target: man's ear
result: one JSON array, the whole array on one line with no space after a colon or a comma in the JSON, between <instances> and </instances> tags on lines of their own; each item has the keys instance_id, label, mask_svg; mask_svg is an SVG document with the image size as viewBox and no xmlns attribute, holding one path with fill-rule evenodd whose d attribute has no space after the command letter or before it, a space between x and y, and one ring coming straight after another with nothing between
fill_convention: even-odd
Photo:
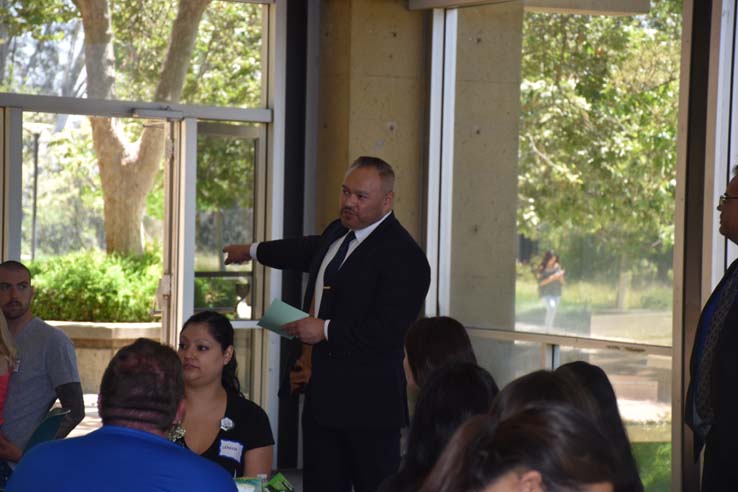
<instances>
[{"instance_id":1,"label":"man's ear","mask_svg":"<svg viewBox=\"0 0 738 492\"><path fill-rule=\"evenodd\" d=\"M385 213L392 209L394 197L394 191L390 191L385 195L384 200L384 207Z\"/></svg>"},{"instance_id":2,"label":"man's ear","mask_svg":"<svg viewBox=\"0 0 738 492\"><path fill-rule=\"evenodd\" d=\"M529 470L522 473L519 477L519 490L522 492L543 492L542 479L540 472L533 470Z\"/></svg>"}]
</instances>

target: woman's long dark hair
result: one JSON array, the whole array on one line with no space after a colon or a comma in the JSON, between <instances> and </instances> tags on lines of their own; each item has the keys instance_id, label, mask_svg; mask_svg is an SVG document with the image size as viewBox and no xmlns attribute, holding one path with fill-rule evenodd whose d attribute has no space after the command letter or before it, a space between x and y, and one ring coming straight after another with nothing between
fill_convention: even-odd
<instances>
[{"instance_id":1,"label":"woman's long dark hair","mask_svg":"<svg viewBox=\"0 0 738 492\"><path fill-rule=\"evenodd\" d=\"M597 415L597 403L589 393L578 381L559 373L543 370L538 370L522 376L511 382L503 388L491 406L490 413L499 419L503 420L532 404L568 404L587 415Z\"/></svg>"},{"instance_id":2,"label":"woman's long dark hair","mask_svg":"<svg viewBox=\"0 0 738 492\"><path fill-rule=\"evenodd\" d=\"M408 436L407 450L400 471L383 486L382 491L415 491L419 486L435 464L443 449L459 426L474 415L487 413L491 403L498 392L498 388L492 376L484 369L472 363L456 363L436 369L422 388L418 398Z\"/></svg>"},{"instance_id":3,"label":"woman's long dark hair","mask_svg":"<svg viewBox=\"0 0 738 492\"><path fill-rule=\"evenodd\" d=\"M618 474L618 478L615 484L615 492L643 492L644 488L639 476L637 465L633 455L629 439L620 415L614 390L605 372L599 367L583 361L576 361L562 365L556 369L556 373L565 375L576 380L584 389L588 391L597 404L598 412L596 416L600 421L603 432L614 446L619 454L622 468Z\"/></svg>"},{"instance_id":4,"label":"woman's long dark hair","mask_svg":"<svg viewBox=\"0 0 738 492\"><path fill-rule=\"evenodd\" d=\"M474 354L470 339L463 325L458 321L450 317L440 316L421 319L415 322L409 329L405 339L405 349L412 374L418 387L422 388L432 371L436 368L452 362L464 362L476 364L477 360Z\"/></svg>"},{"instance_id":5,"label":"woman's long dark hair","mask_svg":"<svg viewBox=\"0 0 738 492\"><path fill-rule=\"evenodd\" d=\"M221 350L225 351L230 346L234 346L234 329L229 319L222 314L212 311L203 311L193 315L185 322L181 331L184 331L190 324L197 323L207 324L210 335L219 343ZM242 396L240 388L240 384L236 373L237 364L235 348L231 360L223 368L221 382L224 388L227 392L235 395Z\"/></svg>"},{"instance_id":6,"label":"woman's long dark hair","mask_svg":"<svg viewBox=\"0 0 738 492\"><path fill-rule=\"evenodd\" d=\"M616 471L613 466L614 456L610 444L589 417L569 405L548 402L531 405L501 420L492 415L474 416L458 429L438 460L419 492L458 492L481 491L509 472L537 471L541 475L543 487L547 492L582 491L589 484L614 481Z\"/></svg>"},{"instance_id":7,"label":"woman's long dark hair","mask_svg":"<svg viewBox=\"0 0 738 492\"><path fill-rule=\"evenodd\" d=\"M552 250L547 250L544 255L538 267L537 271L538 273L543 272L546 268L551 258L556 257L556 258L558 262L558 255Z\"/></svg>"}]
</instances>

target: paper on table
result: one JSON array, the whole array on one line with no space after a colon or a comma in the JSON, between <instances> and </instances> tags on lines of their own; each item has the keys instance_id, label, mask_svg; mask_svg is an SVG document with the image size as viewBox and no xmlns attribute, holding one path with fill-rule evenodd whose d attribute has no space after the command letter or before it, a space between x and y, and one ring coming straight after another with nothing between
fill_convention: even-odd
<instances>
[{"instance_id":1,"label":"paper on table","mask_svg":"<svg viewBox=\"0 0 738 492\"><path fill-rule=\"evenodd\" d=\"M269 330L285 338L292 339L296 337L287 334L282 328L283 325L309 316L308 314L286 303L279 299L273 299L270 305L261 320L258 321L257 325Z\"/></svg>"}]
</instances>

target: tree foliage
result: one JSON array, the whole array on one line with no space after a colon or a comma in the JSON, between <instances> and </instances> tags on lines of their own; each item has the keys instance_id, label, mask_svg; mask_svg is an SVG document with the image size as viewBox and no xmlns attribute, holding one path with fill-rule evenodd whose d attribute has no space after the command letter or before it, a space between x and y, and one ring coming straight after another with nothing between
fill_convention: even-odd
<instances>
[{"instance_id":1,"label":"tree foliage","mask_svg":"<svg viewBox=\"0 0 738 492\"><path fill-rule=\"evenodd\" d=\"M527 14L525 19L522 73L518 227L525 235L558 247L571 238L584 236L596 247L618 253L629 261L654 253L669 253L673 245L673 223L680 46L681 6L677 0L662 0L654 3L651 14L635 17L594 17L569 15Z\"/></svg>"},{"instance_id":2,"label":"tree foliage","mask_svg":"<svg viewBox=\"0 0 738 492\"><path fill-rule=\"evenodd\" d=\"M261 105L262 6L214 0L41 0L32 2L0 0L0 91L55 95L85 95L96 98L189 103L244 107ZM141 252L143 246L140 235L142 217L145 209L161 215L161 205L147 196L153 187L162 184L161 161L166 155L167 132L161 123L144 125L126 120L91 117L92 143L97 156L105 216L105 238L108 252ZM253 175L252 158L238 163L208 159L207 164L218 176L237 171ZM209 187L210 194L223 192L220 201L233 202L233 196L241 193L243 182L225 179L216 187ZM223 152L206 148L201 152L217 156ZM83 26L85 42L84 57L80 40ZM65 118L60 117L56 129L64 127Z\"/></svg>"},{"instance_id":3,"label":"tree foliage","mask_svg":"<svg viewBox=\"0 0 738 492\"><path fill-rule=\"evenodd\" d=\"M76 95L79 88L76 83L82 68L83 61L81 47L81 25L75 18L74 8L70 2L55 0L22 1L12 0L0 0L0 89L9 92L39 93L66 96Z\"/></svg>"}]
</instances>

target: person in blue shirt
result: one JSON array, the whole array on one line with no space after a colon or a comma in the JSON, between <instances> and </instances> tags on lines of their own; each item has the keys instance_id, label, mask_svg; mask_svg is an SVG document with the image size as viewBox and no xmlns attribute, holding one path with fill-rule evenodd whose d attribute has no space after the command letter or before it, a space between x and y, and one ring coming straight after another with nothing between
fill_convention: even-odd
<instances>
[{"instance_id":1,"label":"person in blue shirt","mask_svg":"<svg viewBox=\"0 0 738 492\"><path fill-rule=\"evenodd\" d=\"M178 355L173 349L151 340L141 338L123 348L113 357L102 378L98 406L103 427L85 436L45 443L37 446L25 455L12 475L6 489L10 492L43 491L68 492L84 490L104 490L108 492L186 492L191 491L236 492L236 485L232 478L219 466L170 441L170 434L176 434L184 413L184 385L182 367Z\"/></svg>"}]
</instances>

